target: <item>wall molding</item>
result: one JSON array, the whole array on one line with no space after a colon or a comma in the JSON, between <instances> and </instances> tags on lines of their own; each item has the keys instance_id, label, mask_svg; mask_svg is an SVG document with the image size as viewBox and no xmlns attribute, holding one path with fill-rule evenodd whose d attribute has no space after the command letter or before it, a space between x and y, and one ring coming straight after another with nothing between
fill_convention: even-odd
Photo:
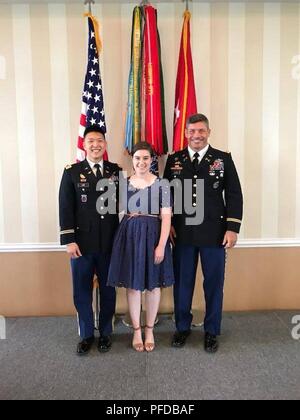
<instances>
[{"instance_id":1,"label":"wall molding","mask_svg":"<svg viewBox=\"0 0 300 420\"><path fill-rule=\"evenodd\" d=\"M291 247L300 247L300 238L285 238L287 239L281 238L283 239L242 239L238 241L236 247L239 248L270 248Z\"/></svg>"},{"instance_id":2,"label":"wall molding","mask_svg":"<svg viewBox=\"0 0 300 420\"><path fill-rule=\"evenodd\" d=\"M16 243L4 244L0 244L0 253L6 253L27 252L58 252L65 251L65 246L61 246L57 243L53 242L54 243Z\"/></svg>"},{"instance_id":3,"label":"wall molding","mask_svg":"<svg viewBox=\"0 0 300 420\"><path fill-rule=\"evenodd\" d=\"M0 244L0 253L8 253L31 252L65 252L65 246L61 246L57 243L22 243ZM269 248L292 247L300 247L300 238L296 239L286 238L288 239L242 239L237 242L236 248Z\"/></svg>"}]
</instances>

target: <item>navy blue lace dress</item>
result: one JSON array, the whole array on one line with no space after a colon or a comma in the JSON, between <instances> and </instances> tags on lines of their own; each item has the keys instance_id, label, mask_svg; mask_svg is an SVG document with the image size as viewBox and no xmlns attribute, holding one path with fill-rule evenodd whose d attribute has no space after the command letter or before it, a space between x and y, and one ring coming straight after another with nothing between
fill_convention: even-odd
<instances>
[{"instance_id":1,"label":"navy blue lace dress","mask_svg":"<svg viewBox=\"0 0 300 420\"><path fill-rule=\"evenodd\" d=\"M154 264L154 252L159 241L161 228L160 209L172 206L172 200L169 187L164 181L157 178L152 185L143 189L136 189L127 179L126 191L120 191L120 202L123 207L125 214L120 224L115 236L107 285L115 287L124 287L142 291L147 290L152 290L159 287L168 287L174 285L174 278L171 245L169 239L166 245L164 260L159 264Z\"/></svg>"}]
</instances>

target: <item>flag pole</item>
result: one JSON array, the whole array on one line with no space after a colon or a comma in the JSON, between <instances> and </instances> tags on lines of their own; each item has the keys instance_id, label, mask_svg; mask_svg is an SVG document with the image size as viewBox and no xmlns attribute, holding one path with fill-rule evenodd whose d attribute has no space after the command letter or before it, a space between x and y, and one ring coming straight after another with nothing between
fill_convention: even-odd
<instances>
[{"instance_id":1,"label":"flag pole","mask_svg":"<svg viewBox=\"0 0 300 420\"><path fill-rule=\"evenodd\" d=\"M91 4L95 4L95 1L93 0L85 0L84 3L84 5L88 4L89 12L89 14L92 14L91 5Z\"/></svg>"},{"instance_id":2,"label":"flag pole","mask_svg":"<svg viewBox=\"0 0 300 420\"><path fill-rule=\"evenodd\" d=\"M185 1L186 5L186 10L189 11L189 0L183 0L182 1L184 2Z\"/></svg>"}]
</instances>

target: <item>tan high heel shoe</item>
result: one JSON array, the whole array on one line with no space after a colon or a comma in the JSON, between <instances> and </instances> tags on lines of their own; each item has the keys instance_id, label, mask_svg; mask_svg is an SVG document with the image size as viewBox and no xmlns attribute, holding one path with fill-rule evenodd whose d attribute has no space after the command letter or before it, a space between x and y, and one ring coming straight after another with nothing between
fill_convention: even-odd
<instances>
[{"instance_id":1,"label":"tan high heel shoe","mask_svg":"<svg viewBox=\"0 0 300 420\"><path fill-rule=\"evenodd\" d=\"M143 352L144 350L144 345L142 341L134 344L133 342L132 345L133 349L138 352ZM137 327L132 327L134 331L138 331L141 330L141 326Z\"/></svg>"},{"instance_id":2,"label":"tan high heel shoe","mask_svg":"<svg viewBox=\"0 0 300 420\"><path fill-rule=\"evenodd\" d=\"M144 344L145 349L147 352L151 352L153 351L155 347L155 343L153 342L146 342L145 340L145 346ZM153 326L149 326L147 325L146 324L145 329L154 329L154 324Z\"/></svg>"}]
</instances>

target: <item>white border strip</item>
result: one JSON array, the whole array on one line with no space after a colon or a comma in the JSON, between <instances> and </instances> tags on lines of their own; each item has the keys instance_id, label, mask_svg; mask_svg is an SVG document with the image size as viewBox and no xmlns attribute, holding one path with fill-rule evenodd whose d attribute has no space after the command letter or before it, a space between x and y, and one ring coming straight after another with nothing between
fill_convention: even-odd
<instances>
[{"instance_id":1,"label":"white border strip","mask_svg":"<svg viewBox=\"0 0 300 420\"><path fill-rule=\"evenodd\" d=\"M25 243L3 244L0 243L0 253L28 252L65 252L66 246L61 246L57 243ZM289 247L300 247L300 238L296 239L289 238L291 239L280 239L276 240L270 239L247 239L238 241L236 248L266 248Z\"/></svg>"}]
</instances>

